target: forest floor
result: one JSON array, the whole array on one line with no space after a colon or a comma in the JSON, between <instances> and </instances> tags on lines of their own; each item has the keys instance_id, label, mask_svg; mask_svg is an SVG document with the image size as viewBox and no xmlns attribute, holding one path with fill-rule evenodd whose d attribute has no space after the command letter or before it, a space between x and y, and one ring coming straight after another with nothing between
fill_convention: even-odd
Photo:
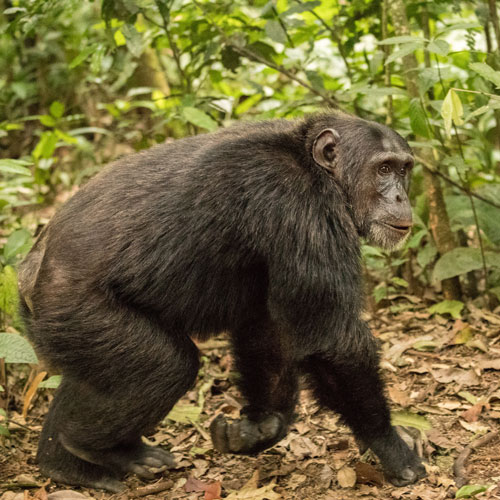
<instances>
[{"instance_id":1,"label":"forest floor","mask_svg":"<svg viewBox=\"0 0 500 500\"><path fill-rule=\"evenodd\" d=\"M133 498L262 500L289 499L312 500L388 499L433 500L456 497L457 483L476 486L461 492L481 498L500 498L500 439L497 434L500 417L500 315L470 306L467 319L452 320L430 315L422 301L413 297L400 297L393 300L391 309L382 309L369 319L375 335L381 340L383 347L382 369L393 406L395 422L407 425L416 447L422 453L427 466L427 477L414 485L396 488L385 480L376 461L369 453L361 457L350 431L340 423L337 416L317 407L307 390L302 391L297 418L288 436L273 448L254 457L223 455L212 449L208 429L211 420L218 412L237 417L242 404L231 365L231 354L227 338L220 337L199 345L203 355L202 366L196 387L186 395L148 441L171 449L177 461L176 469L157 473L157 480L143 483L134 476L127 479L128 493L113 495L100 491L75 488L52 483L40 476L34 461L38 435L53 391L40 388L26 419L22 418L22 389L12 376L11 393L16 394L10 413L10 437L0 443L0 500L75 500L89 498L121 500Z\"/></svg>"}]
</instances>

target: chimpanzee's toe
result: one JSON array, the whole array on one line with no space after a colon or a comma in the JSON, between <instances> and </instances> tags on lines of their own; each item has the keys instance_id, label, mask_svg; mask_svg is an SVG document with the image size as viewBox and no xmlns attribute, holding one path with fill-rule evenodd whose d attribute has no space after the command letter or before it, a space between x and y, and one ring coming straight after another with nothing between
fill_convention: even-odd
<instances>
[{"instance_id":1,"label":"chimpanzee's toe","mask_svg":"<svg viewBox=\"0 0 500 500\"><path fill-rule=\"evenodd\" d=\"M407 485L413 483L422 478L426 476L426 472L425 467L420 463L418 464L413 464L413 466L409 466L401 470L398 476L388 477L391 483L398 487Z\"/></svg>"},{"instance_id":2,"label":"chimpanzee's toe","mask_svg":"<svg viewBox=\"0 0 500 500\"><path fill-rule=\"evenodd\" d=\"M282 415L278 413L269 413L265 414L261 414L258 419L251 419L245 415L240 419L226 419L223 415L218 415L211 425L210 430L214 447L219 451L225 453L248 454L256 453L270 447L280 440L286 434L286 426Z\"/></svg>"},{"instance_id":3,"label":"chimpanzee's toe","mask_svg":"<svg viewBox=\"0 0 500 500\"><path fill-rule=\"evenodd\" d=\"M397 486L402 486L416 482L419 479L425 477L426 471L419 456L404 442L394 428L390 428L388 432L383 436L371 440L369 446L380 460L385 473L390 482Z\"/></svg>"},{"instance_id":4,"label":"chimpanzee's toe","mask_svg":"<svg viewBox=\"0 0 500 500\"><path fill-rule=\"evenodd\" d=\"M155 474L149 467L160 468L165 466L169 468L175 466L175 461L170 453L160 448L141 444L141 446L133 453L123 459L122 464L122 470L125 472L130 472L135 474L141 478L149 480L155 478Z\"/></svg>"}]
</instances>

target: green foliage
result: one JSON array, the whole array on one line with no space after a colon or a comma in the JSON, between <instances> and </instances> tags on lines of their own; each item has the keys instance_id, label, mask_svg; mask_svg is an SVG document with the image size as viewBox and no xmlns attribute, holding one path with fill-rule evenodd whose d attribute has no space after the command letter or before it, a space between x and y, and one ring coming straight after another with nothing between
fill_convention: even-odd
<instances>
[{"instance_id":1,"label":"green foliage","mask_svg":"<svg viewBox=\"0 0 500 500\"><path fill-rule=\"evenodd\" d=\"M455 319L460 319L461 315L461 312L464 307L464 303L460 301L452 300L445 300L432 306L428 309L431 314L435 314L435 313L443 315L445 314L449 314Z\"/></svg>"},{"instance_id":2,"label":"green foliage","mask_svg":"<svg viewBox=\"0 0 500 500\"><path fill-rule=\"evenodd\" d=\"M421 431L426 431L431 429L432 427L429 421L424 417L420 415L407 411L392 411L391 414L391 422L393 425L397 425L405 427L411 427L417 429Z\"/></svg>"},{"instance_id":3,"label":"green foliage","mask_svg":"<svg viewBox=\"0 0 500 500\"><path fill-rule=\"evenodd\" d=\"M454 497L458 499L463 498L475 498L475 496L487 490L491 485L463 485L456 493Z\"/></svg>"},{"instance_id":4,"label":"green foliage","mask_svg":"<svg viewBox=\"0 0 500 500\"><path fill-rule=\"evenodd\" d=\"M18 334L12 333L0 333L0 359L4 359L5 363L14 363L37 364L38 362L36 355L30 343L25 338Z\"/></svg>"},{"instance_id":5,"label":"green foliage","mask_svg":"<svg viewBox=\"0 0 500 500\"><path fill-rule=\"evenodd\" d=\"M405 2L411 30L406 36L396 36L397 15L389 11L387 26L382 26L382 2L309 0L280 0L276 2L239 0L168 1L104 0L100 3L71 0L48 2L17 1L0 15L0 143L5 158L0 159L0 218L4 227L0 236L0 272L18 262L32 244L27 232L32 233L39 219L32 209L47 205L98 170L98 166L118 156L123 143L139 150L171 138L212 131L233 121L293 117L332 106L391 125L410 141L418 157L433 158L441 176L451 227L462 247L439 257L429 222L429 205L419 161L415 169L411 197L415 207L415 230L399 256L374 250L365 254L368 269L375 282L374 293L377 301L395 294L414 294L415 281L423 287L453 276L475 275L481 292L487 285L493 293L500 288L498 257L500 234L498 132L500 128L500 59L494 48L487 51L483 14L466 2ZM410 75L418 90L417 96L404 87L409 57L415 56L418 67ZM13 322L11 311L3 315L3 322ZM491 202L470 198L469 191ZM479 237L484 248L485 264L479 249Z\"/></svg>"}]
</instances>

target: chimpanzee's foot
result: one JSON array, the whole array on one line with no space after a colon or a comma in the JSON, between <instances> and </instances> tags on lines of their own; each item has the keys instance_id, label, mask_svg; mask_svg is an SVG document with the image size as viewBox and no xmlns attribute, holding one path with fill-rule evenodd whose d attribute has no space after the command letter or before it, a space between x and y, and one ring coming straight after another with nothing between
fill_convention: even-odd
<instances>
[{"instance_id":1,"label":"chimpanzee's foot","mask_svg":"<svg viewBox=\"0 0 500 500\"><path fill-rule=\"evenodd\" d=\"M253 412L247 409L244 413L241 419L228 419L221 415L217 416L210 426L210 430L214 448L224 453L251 454L259 452L272 446L284 437L287 431L287 425L282 414L277 412L267 412L265 413Z\"/></svg>"},{"instance_id":2,"label":"chimpanzee's foot","mask_svg":"<svg viewBox=\"0 0 500 500\"><path fill-rule=\"evenodd\" d=\"M68 451L55 438L47 441L41 440L37 456L37 460L40 470L43 475L51 478L54 482L77 486L81 486L98 489L103 489L115 493L119 493L125 489L125 485L119 481L117 476L110 470L100 465L90 463L79 458Z\"/></svg>"},{"instance_id":3,"label":"chimpanzee's foot","mask_svg":"<svg viewBox=\"0 0 500 500\"><path fill-rule=\"evenodd\" d=\"M149 446L139 441L133 444L123 445L118 446L109 450L86 450L73 445L63 438L62 441L65 448L74 455L88 462L102 465L108 467L119 474L134 473L142 479L154 479L155 473L149 469L152 467L157 468L165 466L170 467L174 466L175 462L171 454L161 448Z\"/></svg>"},{"instance_id":4,"label":"chimpanzee's foot","mask_svg":"<svg viewBox=\"0 0 500 500\"><path fill-rule=\"evenodd\" d=\"M396 486L402 486L416 482L417 480L426 476L426 471L420 459L416 453L411 450L398 434L395 429L391 427L390 433L386 436L372 440L369 444L370 449L377 455L390 482Z\"/></svg>"},{"instance_id":5,"label":"chimpanzee's foot","mask_svg":"<svg viewBox=\"0 0 500 500\"><path fill-rule=\"evenodd\" d=\"M175 461L170 453L160 448L146 445L141 442L141 446L131 454L118 455L118 459L121 466L121 470L125 472L131 472L143 479L152 479L156 476L150 469L150 467L159 468L165 466L169 468L175 466Z\"/></svg>"}]
</instances>

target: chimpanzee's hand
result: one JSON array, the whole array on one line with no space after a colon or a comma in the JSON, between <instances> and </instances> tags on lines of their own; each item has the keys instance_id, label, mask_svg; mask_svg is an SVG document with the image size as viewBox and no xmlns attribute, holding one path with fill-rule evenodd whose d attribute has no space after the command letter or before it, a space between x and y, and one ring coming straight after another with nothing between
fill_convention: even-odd
<instances>
[{"instance_id":1,"label":"chimpanzee's hand","mask_svg":"<svg viewBox=\"0 0 500 500\"><path fill-rule=\"evenodd\" d=\"M229 419L221 415L217 416L210 426L211 435L214 447L218 450L225 453L246 454L250 454L257 453L265 449L270 447L283 438L286 433L287 427L283 415L277 412L268 412L258 413L247 410L243 410L243 415L241 419Z\"/></svg>"},{"instance_id":2,"label":"chimpanzee's hand","mask_svg":"<svg viewBox=\"0 0 500 500\"><path fill-rule=\"evenodd\" d=\"M402 486L413 483L427 474L421 460L415 452L409 448L392 426L390 432L384 437L374 439L369 443L369 447L379 458L385 473L390 482L397 486Z\"/></svg>"}]
</instances>

